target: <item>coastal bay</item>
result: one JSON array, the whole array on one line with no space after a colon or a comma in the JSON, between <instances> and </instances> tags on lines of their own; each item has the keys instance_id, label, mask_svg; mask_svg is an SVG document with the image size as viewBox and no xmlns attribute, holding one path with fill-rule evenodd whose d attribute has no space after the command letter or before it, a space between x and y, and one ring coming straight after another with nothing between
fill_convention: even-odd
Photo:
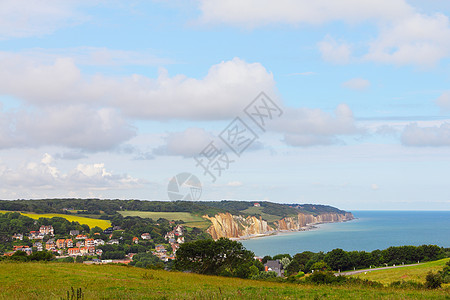
<instances>
[{"instance_id":1,"label":"coastal bay","mask_svg":"<svg viewBox=\"0 0 450 300\"><path fill-rule=\"evenodd\" d=\"M371 251L377 249L383 249L390 246L435 244L439 246L450 247L450 211L352 211L356 219L349 222L318 224L316 229L306 231L282 233L276 235L240 241L245 247L260 256L284 253L294 254L302 251L325 252L337 248L349 250Z\"/></svg>"}]
</instances>

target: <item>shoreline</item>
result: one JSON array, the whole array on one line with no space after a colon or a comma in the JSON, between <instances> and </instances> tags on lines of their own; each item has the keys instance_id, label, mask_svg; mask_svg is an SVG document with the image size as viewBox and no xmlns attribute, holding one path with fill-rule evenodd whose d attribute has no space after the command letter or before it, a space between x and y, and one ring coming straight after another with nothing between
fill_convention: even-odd
<instances>
[{"instance_id":1,"label":"shoreline","mask_svg":"<svg viewBox=\"0 0 450 300\"><path fill-rule=\"evenodd\" d=\"M262 238L272 236L287 234L291 234L301 232L311 231L320 229L320 227L315 225L329 224L338 223L348 222L353 220L345 220L347 221L339 222L325 222L319 223L309 224L303 227L298 230L275 230L270 232L258 234L250 235L243 236L235 238L229 238L230 240L237 241L243 241L253 239Z\"/></svg>"}]
</instances>

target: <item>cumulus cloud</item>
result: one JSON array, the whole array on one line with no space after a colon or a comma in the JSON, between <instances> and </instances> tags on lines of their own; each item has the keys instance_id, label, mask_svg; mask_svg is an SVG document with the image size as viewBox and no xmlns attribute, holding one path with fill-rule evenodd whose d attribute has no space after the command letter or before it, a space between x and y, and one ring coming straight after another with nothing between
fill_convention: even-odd
<instances>
[{"instance_id":1,"label":"cumulus cloud","mask_svg":"<svg viewBox=\"0 0 450 300\"><path fill-rule=\"evenodd\" d=\"M122 189L135 188L144 185L146 182L126 174L115 174L107 170L103 163L85 164L79 164L73 169L67 172L63 172L56 167L52 156L46 153L39 162L27 162L16 168L11 168L4 163L0 163L0 188L4 189L8 189L12 188L17 189L23 188L28 189L33 189L52 190L56 189L73 190L92 190L115 189Z\"/></svg>"},{"instance_id":2,"label":"cumulus cloud","mask_svg":"<svg viewBox=\"0 0 450 300\"><path fill-rule=\"evenodd\" d=\"M91 5L94 1L76 1L70 0L66 1L52 0L43 1L31 0L2 0L0 3L0 39L29 37L50 34L60 28L70 26L76 25L88 20L87 16L78 11L79 5Z\"/></svg>"},{"instance_id":3,"label":"cumulus cloud","mask_svg":"<svg viewBox=\"0 0 450 300\"><path fill-rule=\"evenodd\" d=\"M446 111L449 110L450 110L450 91L446 91L444 92L443 92L441 96L440 96L436 99L436 103L441 109Z\"/></svg>"},{"instance_id":4,"label":"cumulus cloud","mask_svg":"<svg viewBox=\"0 0 450 300\"><path fill-rule=\"evenodd\" d=\"M337 64L345 64L349 62L351 55L351 48L349 44L345 43L339 43L330 36L326 36L325 39L318 43L319 49L324 60Z\"/></svg>"},{"instance_id":5,"label":"cumulus cloud","mask_svg":"<svg viewBox=\"0 0 450 300\"><path fill-rule=\"evenodd\" d=\"M366 1L354 0L335 1L321 0L312 1L304 0L282 0L278 1L262 0L229 1L213 0L201 0L199 6L202 13L200 20L205 23L222 23L252 28L268 24L277 23L296 25L301 24L309 24L316 25L338 21L349 23L371 22L378 30L377 36L370 41L365 41L362 48L369 47L368 51L360 57L366 60L399 65L411 64L423 66L429 66L450 55L450 26L448 17L440 13L432 14L422 13L404 0L370 0ZM328 35L318 46L324 60L336 63L348 63L352 46L344 42L338 43Z\"/></svg>"},{"instance_id":6,"label":"cumulus cloud","mask_svg":"<svg viewBox=\"0 0 450 300\"><path fill-rule=\"evenodd\" d=\"M135 135L135 129L124 120L115 110L105 108L97 110L89 108L85 106L68 106L66 107L49 107L36 111L30 111L22 110L14 112L0 112L0 148L29 147L35 147L51 145L95 151L106 150L110 149L129 139Z\"/></svg>"},{"instance_id":7,"label":"cumulus cloud","mask_svg":"<svg viewBox=\"0 0 450 300\"><path fill-rule=\"evenodd\" d=\"M164 145L157 148L152 152L156 155L170 155L188 157L192 157L199 154L209 143L216 139L214 136L203 129L197 128L188 128L182 132L178 132L170 133L165 137L165 145Z\"/></svg>"},{"instance_id":8,"label":"cumulus cloud","mask_svg":"<svg viewBox=\"0 0 450 300\"><path fill-rule=\"evenodd\" d=\"M90 76L83 75L72 58L58 58L51 64L43 64L20 55L2 52L0 56L0 93L14 96L34 105L56 105L78 103L87 103L92 106L104 106L113 107L120 110L127 116L131 118L152 119L172 119L209 120L230 118L236 115L250 101L263 90L270 95L274 93L275 83L272 75L260 63L248 63L238 58L222 62L211 67L205 77L200 79L190 78L183 75L170 76L166 70L161 69L158 77L155 79L136 74L127 77L117 78L100 75Z\"/></svg>"},{"instance_id":9,"label":"cumulus cloud","mask_svg":"<svg viewBox=\"0 0 450 300\"><path fill-rule=\"evenodd\" d=\"M334 115L325 112L319 109L310 109L306 108L290 109L285 110L284 117L274 121L271 125L271 129L284 133L284 141L288 144L294 146L302 146L325 145L333 144L339 142L338 135L352 135L361 133L363 131L356 126L351 109L345 104L341 104L334 110Z\"/></svg>"},{"instance_id":10,"label":"cumulus cloud","mask_svg":"<svg viewBox=\"0 0 450 300\"><path fill-rule=\"evenodd\" d=\"M403 145L410 146L430 146L434 147L445 146L450 146L450 123L444 123L439 126L423 127L418 127L417 123L413 123L406 126L401 136L401 140Z\"/></svg>"},{"instance_id":11,"label":"cumulus cloud","mask_svg":"<svg viewBox=\"0 0 450 300\"><path fill-rule=\"evenodd\" d=\"M360 90L358 91L364 90L370 87L370 81L362 78L354 78L342 83L342 85L343 87L354 90Z\"/></svg>"},{"instance_id":12,"label":"cumulus cloud","mask_svg":"<svg viewBox=\"0 0 450 300\"><path fill-rule=\"evenodd\" d=\"M427 15L414 13L384 25L380 30L380 34L375 40L371 42L369 51L364 57L365 59L375 61L400 65L411 64L416 64L424 66L429 66L433 65L443 58L450 56L450 23L448 17L439 13L432 15Z\"/></svg>"}]
</instances>

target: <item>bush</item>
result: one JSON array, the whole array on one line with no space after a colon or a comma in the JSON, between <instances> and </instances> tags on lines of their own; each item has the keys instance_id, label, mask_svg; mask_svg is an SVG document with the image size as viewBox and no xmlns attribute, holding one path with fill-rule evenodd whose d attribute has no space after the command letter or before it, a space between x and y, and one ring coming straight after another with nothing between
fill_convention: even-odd
<instances>
[{"instance_id":1,"label":"bush","mask_svg":"<svg viewBox=\"0 0 450 300\"><path fill-rule=\"evenodd\" d=\"M438 273L434 273L430 271L426 276L426 278L425 287L429 289L436 289L441 287L442 282L442 278L440 274Z\"/></svg>"}]
</instances>

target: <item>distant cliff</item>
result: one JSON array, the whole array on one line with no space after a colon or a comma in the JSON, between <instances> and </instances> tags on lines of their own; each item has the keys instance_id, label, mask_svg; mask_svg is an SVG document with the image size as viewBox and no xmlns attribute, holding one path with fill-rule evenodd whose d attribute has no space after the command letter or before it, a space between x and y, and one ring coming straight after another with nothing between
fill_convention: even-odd
<instances>
[{"instance_id":1,"label":"distant cliff","mask_svg":"<svg viewBox=\"0 0 450 300\"><path fill-rule=\"evenodd\" d=\"M233 215L229 213L221 213L217 214L213 217L205 216L204 217L211 221L212 225L206 230L215 240L222 237L231 238L243 238L274 233L280 231L295 231L304 230L307 226L322 223L342 222L354 219L353 213L345 212L343 213L326 213L315 215L302 213L298 213L297 217L286 217L274 222L274 226L271 226L264 220L260 217L251 216L245 217L238 215Z\"/></svg>"}]
</instances>

